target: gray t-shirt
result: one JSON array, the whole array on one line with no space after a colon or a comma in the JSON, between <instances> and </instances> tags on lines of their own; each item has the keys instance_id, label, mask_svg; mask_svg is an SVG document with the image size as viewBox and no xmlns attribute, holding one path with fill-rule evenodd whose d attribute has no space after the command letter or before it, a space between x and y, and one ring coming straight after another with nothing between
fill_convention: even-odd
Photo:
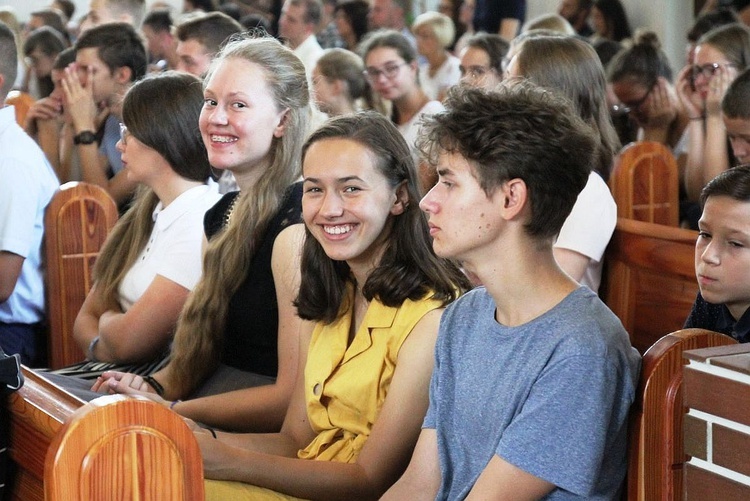
<instances>
[{"instance_id":1,"label":"gray t-shirt","mask_svg":"<svg viewBox=\"0 0 750 501\"><path fill-rule=\"evenodd\" d=\"M492 457L496 455L525 471L556 485L556 489L544 499L557 500L580 499L617 500L626 470L626 435L629 409L634 397L640 369L640 355L631 345L627 333L618 319L588 288L582 287L571 293L552 309L526 324L515 327L505 327L495 321L495 302L481 286L448 307L442 318L436 349L436 363L430 386L430 404L423 427L436 429L442 481L437 499L460 500L466 496Z\"/></svg>"}]
</instances>

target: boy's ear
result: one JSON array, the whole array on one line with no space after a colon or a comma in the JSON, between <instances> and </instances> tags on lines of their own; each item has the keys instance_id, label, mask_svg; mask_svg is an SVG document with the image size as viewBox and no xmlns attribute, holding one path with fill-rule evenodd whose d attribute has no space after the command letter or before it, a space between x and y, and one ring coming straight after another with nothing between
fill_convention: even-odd
<instances>
[{"instance_id":1,"label":"boy's ear","mask_svg":"<svg viewBox=\"0 0 750 501\"><path fill-rule=\"evenodd\" d=\"M346 83L344 80L336 79L335 79L332 84L335 90L337 95L338 95L342 94L345 90L344 86L345 87Z\"/></svg>"},{"instance_id":2,"label":"boy's ear","mask_svg":"<svg viewBox=\"0 0 750 501\"><path fill-rule=\"evenodd\" d=\"M406 182L404 179L399 185L396 189L395 193L396 199L391 209L390 213L393 215L399 215L405 212L409 205L409 196Z\"/></svg>"},{"instance_id":3,"label":"boy's ear","mask_svg":"<svg viewBox=\"0 0 750 501\"><path fill-rule=\"evenodd\" d=\"M502 203L501 212L504 219L509 220L517 218L529 204L528 191L526 184L523 180L516 178L505 182L498 189L496 196L500 197Z\"/></svg>"},{"instance_id":4,"label":"boy's ear","mask_svg":"<svg viewBox=\"0 0 750 501\"><path fill-rule=\"evenodd\" d=\"M116 82L120 84L126 84L132 82L133 77L133 73L131 67L123 66L116 69L114 74Z\"/></svg>"}]
</instances>

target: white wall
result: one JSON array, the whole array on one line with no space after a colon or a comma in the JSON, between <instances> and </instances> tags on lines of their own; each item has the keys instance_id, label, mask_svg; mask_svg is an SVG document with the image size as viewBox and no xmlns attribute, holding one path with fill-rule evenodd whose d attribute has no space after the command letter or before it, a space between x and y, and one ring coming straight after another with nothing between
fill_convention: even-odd
<instances>
[{"instance_id":1,"label":"white wall","mask_svg":"<svg viewBox=\"0 0 750 501\"><path fill-rule=\"evenodd\" d=\"M693 0L621 0L626 10L632 29L643 27L651 29L657 33L670 60L675 75L685 63L686 34L693 21ZM527 19L546 13L555 12L560 0L527 0Z\"/></svg>"}]
</instances>

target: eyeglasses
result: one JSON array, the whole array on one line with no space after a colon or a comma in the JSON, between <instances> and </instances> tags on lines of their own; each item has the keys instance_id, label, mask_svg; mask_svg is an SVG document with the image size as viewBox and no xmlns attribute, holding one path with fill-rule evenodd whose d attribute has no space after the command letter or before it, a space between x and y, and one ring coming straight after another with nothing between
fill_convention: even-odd
<instances>
[{"instance_id":1,"label":"eyeglasses","mask_svg":"<svg viewBox=\"0 0 750 501\"><path fill-rule=\"evenodd\" d=\"M623 102L619 104L613 105L610 110L613 115L624 115L637 110L646 102L650 95L653 89L655 84L648 87L648 91L644 95L644 96L637 100L629 102Z\"/></svg>"},{"instance_id":2,"label":"eyeglasses","mask_svg":"<svg viewBox=\"0 0 750 501\"><path fill-rule=\"evenodd\" d=\"M123 145L127 145L127 139L129 136L129 132L127 126L126 126L122 123L119 124L120 132L120 139Z\"/></svg>"},{"instance_id":3,"label":"eyeglasses","mask_svg":"<svg viewBox=\"0 0 750 501\"><path fill-rule=\"evenodd\" d=\"M702 65L694 65L692 68L692 76L694 80L699 75L703 75L707 79L715 75L718 70L722 67L735 67L735 65L731 63L710 63Z\"/></svg>"},{"instance_id":4,"label":"eyeglasses","mask_svg":"<svg viewBox=\"0 0 750 501\"><path fill-rule=\"evenodd\" d=\"M363 73L368 80L372 82L376 81L381 75L385 75L386 79L391 80L396 77L399 71L402 66L409 65L405 62L398 64L387 64L383 69L379 69L374 67L368 67Z\"/></svg>"},{"instance_id":5,"label":"eyeglasses","mask_svg":"<svg viewBox=\"0 0 750 501\"><path fill-rule=\"evenodd\" d=\"M495 70L492 68L485 66L471 66L467 68L460 66L461 77L465 77L467 76L472 79L477 80L483 78L487 74Z\"/></svg>"}]
</instances>

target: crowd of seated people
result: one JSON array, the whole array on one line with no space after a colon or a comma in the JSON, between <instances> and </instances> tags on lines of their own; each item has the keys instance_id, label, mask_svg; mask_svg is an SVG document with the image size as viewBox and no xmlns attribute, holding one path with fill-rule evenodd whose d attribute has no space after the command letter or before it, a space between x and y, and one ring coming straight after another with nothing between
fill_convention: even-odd
<instances>
[{"instance_id":1,"label":"crowd of seated people","mask_svg":"<svg viewBox=\"0 0 750 501\"><path fill-rule=\"evenodd\" d=\"M0 108L0 146L0 193L0 348L36 368L45 368L44 282L41 249L44 210L58 185L72 180L101 185L117 203L121 216L96 263L91 289L75 322L75 337L86 359L45 376L87 401L107 392L146 396L181 415L191 424L203 452L208 499L458 498L490 495L511 485L531 498L616 497L625 474L625 423L638 381L639 358L622 327L597 296L608 243L615 230L618 210L607 183L621 143L612 118L627 119L637 132L633 140L663 142L679 161L683 225L698 228L695 264L700 293L685 326L710 328L747 342L749 295L742 284L745 247L750 247L747 168L730 168L750 160L750 30L733 10L706 8L685 38L693 43L684 61L670 61L653 31L632 29L620 0L560 0L558 10L525 22L526 1L514 0L500 11L490 0L442 2L285 0L274 8L231 2L186 2L183 12L141 0L100 0L76 20L60 2L35 12L24 28L0 27L0 98L17 89L35 98L23 124L14 124L13 107ZM493 416L466 414L483 401ZM557 445L539 454L541 433ZM595 49L606 44L615 53L608 61ZM511 389L496 394L489 378ZM501 357L507 371L486 366Z\"/></svg>"}]
</instances>

